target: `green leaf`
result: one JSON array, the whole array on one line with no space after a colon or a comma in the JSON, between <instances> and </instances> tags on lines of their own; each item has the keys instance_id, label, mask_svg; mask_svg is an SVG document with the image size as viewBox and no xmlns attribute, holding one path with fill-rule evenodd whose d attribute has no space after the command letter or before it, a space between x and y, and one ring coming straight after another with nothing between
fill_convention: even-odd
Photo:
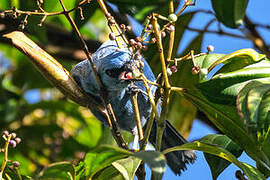
<instances>
[{"instance_id":1,"label":"green leaf","mask_svg":"<svg viewBox=\"0 0 270 180\"><path fill-rule=\"evenodd\" d=\"M244 124L243 122L237 113L236 108L232 106L216 104L208 101L198 90L187 90L183 93L181 93L185 98L191 102L208 117L211 122L221 131L225 134L242 148L246 150L246 151L252 158L256 159L257 157L260 153L257 147L258 144L254 138L248 134L247 129Z\"/></svg>"},{"instance_id":2,"label":"green leaf","mask_svg":"<svg viewBox=\"0 0 270 180\"><path fill-rule=\"evenodd\" d=\"M43 170L39 176L39 179L48 180L52 179L63 180L74 180L75 178L76 173L75 168L70 162L59 162L51 164Z\"/></svg>"},{"instance_id":3,"label":"green leaf","mask_svg":"<svg viewBox=\"0 0 270 180\"><path fill-rule=\"evenodd\" d=\"M193 141L195 142L188 143L181 146L170 148L162 152L164 154L174 151L187 150L197 150L217 156L227 160L228 161L235 164L238 167L244 172L244 174L248 176L249 180L265 180L265 178L262 173L252 166L245 163L243 163L237 160L237 158L231 153L222 147L221 147L217 145L210 144L198 141Z\"/></svg>"},{"instance_id":4,"label":"green leaf","mask_svg":"<svg viewBox=\"0 0 270 180\"><path fill-rule=\"evenodd\" d=\"M223 148L232 153L237 158L242 154L243 150L236 144L230 139L227 136L223 135L215 134L217 135L208 135L202 138L201 141L202 142L215 145L219 145L218 146ZM207 162L210 167L213 179L217 179L220 173L223 172L224 169L230 165L230 161L229 163L228 161L213 155L206 153L204 153L205 158Z\"/></svg>"},{"instance_id":5,"label":"green leaf","mask_svg":"<svg viewBox=\"0 0 270 180\"><path fill-rule=\"evenodd\" d=\"M232 28L236 28L242 24L243 19L245 15L246 8L248 3L248 0L211 0L213 8L216 14L217 19L225 25Z\"/></svg>"},{"instance_id":6,"label":"green leaf","mask_svg":"<svg viewBox=\"0 0 270 180\"><path fill-rule=\"evenodd\" d=\"M164 172L165 170L165 165L166 163L165 156L160 153L161 152L155 151L139 151L134 153L135 156L140 158L146 162L151 169L153 174L152 174L155 180L161 180Z\"/></svg>"},{"instance_id":7,"label":"green leaf","mask_svg":"<svg viewBox=\"0 0 270 180\"><path fill-rule=\"evenodd\" d=\"M7 0L3 0L5 1L1 1L0 6L0 10L6 10L11 8L11 2Z\"/></svg>"},{"instance_id":8,"label":"green leaf","mask_svg":"<svg viewBox=\"0 0 270 180\"><path fill-rule=\"evenodd\" d=\"M126 170L124 171L123 171L122 167L120 172L126 175L125 171L129 171L129 175L134 173L134 169L136 169L137 163L129 165L123 165L125 161L124 160L119 164L118 160L124 159L130 156L133 156L141 159L145 161L149 166L152 169L153 175L156 179L161 179L163 175L165 168L165 158L160 152L154 151L148 151L132 152L116 147L105 145L99 147L92 151L86 154L84 162L81 162L77 168L78 176L81 178L92 178L100 173L106 168L112 165L117 167L116 169L120 168L120 164L122 164L121 167L125 166ZM110 168L109 172L114 173ZM111 164L116 163L117 164ZM130 167L127 166L132 166Z\"/></svg>"},{"instance_id":9,"label":"green leaf","mask_svg":"<svg viewBox=\"0 0 270 180\"><path fill-rule=\"evenodd\" d=\"M262 60L266 57L265 55L257 53L255 50L251 49L241 49L222 57L222 58L219 59L212 65L208 69L209 72L214 68L221 63L223 64L222 68L217 72L219 73L226 73L241 69L241 68L245 68L243 67L253 64Z\"/></svg>"},{"instance_id":10,"label":"green leaf","mask_svg":"<svg viewBox=\"0 0 270 180\"><path fill-rule=\"evenodd\" d=\"M113 166L121 173L125 180L133 180L135 175L135 173L140 164L141 160L137 158L133 157L127 157L129 158L119 160L112 163Z\"/></svg>"},{"instance_id":11,"label":"green leaf","mask_svg":"<svg viewBox=\"0 0 270 180\"><path fill-rule=\"evenodd\" d=\"M270 110L269 112L270 104L270 78L265 78L267 79L256 80L249 82L240 92L237 98L237 107L240 115L243 119L250 132L251 132L254 137L258 139L258 142L263 142L267 133L269 129L270 117Z\"/></svg>"},{"instance_id":12,"label":"green leaf","mask_svg":"<svg viewBox=\"0 0 270 180\"><path fill-rule=\"evenodd\" d=\"M110 166L114 161L119 160L125 158L130 155L132 155L132 153L128 151L116 147L110 146L101 146L96 149L86 154L84 161L80 163L80 166L78 166L78 172L82 178L82 176L83 176L91 178L97 173L106 167Z\"/></svg>"},{"instance_id":13,"label":"green leaf","mask_svg":"<svg viewBox=\"0 0 270 180\"><path fill-rule=\"evenodd\" d=\"M206 97L213 102L221 104L235 104L236 97L241 89L247 84L249 80L257 79L261 78L270 77L270 67L267 63L265 67L247 67L242 69L227 73L221 73L216 75L211 79L207 81L201 83L197 86Z\"/></svg>"}]
</instances>

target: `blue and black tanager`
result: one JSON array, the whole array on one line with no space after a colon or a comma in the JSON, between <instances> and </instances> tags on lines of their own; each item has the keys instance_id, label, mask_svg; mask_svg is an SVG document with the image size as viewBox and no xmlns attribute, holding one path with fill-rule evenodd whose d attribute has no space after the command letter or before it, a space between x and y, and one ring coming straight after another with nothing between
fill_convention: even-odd
<instances>
[{"instance_id":1,"label":"blue and black tanager","mask_svg":"<svg viewBox=\"0 0 270 180\"><path fill-rule=\"evenodd\" d=\"M92 54L92 58L99 76L108 93L108 99L111 104L118 123L121 129L126 131L133 132L137 130L135 117L131 100L130 93L135 89L139 90L138 97L138 101L141 123L143 127L149 118L152 108L148 96L145 92L145 87L141 81L134 81L134 85L131 85L132 74L134 71L134 65L136 68L132 54L128 48L119 49L115 41L107 41L101 45L101 46L96 52ZM97 101L101 103L98 87L92 69L88 60L84 60L73 67L71 71L73 77L79 86L85 91L94 97ZM194 151L175 151L166 154L167 163L174 173L180 175L181 171L186 169L186 163L193 163L196 158ZM161 151L162 150L172 147L181 145L187 142L167 120L166 123L166 127L163 135ZM153 81L155 80L154 74L145 60L143 69L143 73L148 80ZM96 110L92 107L89 107L91 111L99 121L100 120L103 124L108 125L107 119L102 112ZM156 132L156 123L154 123L149 140L155 146ZM152 87L153 94L157 87ZM160 103L158 106L158 113L160 113Z\"/></svg>"}]
</instances>

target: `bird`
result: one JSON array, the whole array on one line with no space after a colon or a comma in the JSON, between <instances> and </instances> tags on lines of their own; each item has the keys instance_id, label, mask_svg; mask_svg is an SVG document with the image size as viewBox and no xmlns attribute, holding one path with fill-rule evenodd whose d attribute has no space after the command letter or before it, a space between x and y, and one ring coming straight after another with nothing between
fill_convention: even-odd
<instances>
[{"instance_id":1,"label":"bird","mask_svg":"<svg viewBox=\"0 0 270 180\"><path fill-rule=\"evenodd\" d=\"M143 82L139 81L132 81L134 77L134 66L137 70L138 68L131 51L127 48L118 48L117 43L113 40L108 40L101 45L96 52L92 54L92 59L99 77L107 92L108 100L112 107L118 124L121 130L129 131L134 134L137 130L136 121L133 108L130 94L134 91L138 92L138 96L137 98L141 123L145 130L145 125L150 116L152 109L152 107ZM101 97L99 95L99 89L96 81L95 76L88 59L80 62L73 67L71 71L72 76L76 82L83 90L94 98L98 103L102 103ZM193 163L197 157L193 150L186 150L184 151L175 151L165 154L167 164L176 175L180 175L182 170L186 170L186 164ZM162 150L187 143L187 140L172 126L170 122L166 120L166 124L162 139L161 151ZM149 81L155 81L155 77L148 63L142 58L144 65L142 69L142 72ZM109 126L107 120L103 112L97 110L93 107L89 107L94 116L105 125ZM156 122L154 121L149 138L149 142L154 145L156 140ZM161 111L161 106L159 102L157 110L159 115ZM151 89L153 95L157 88L153 86Z\"/></svg>"}]
</instances>

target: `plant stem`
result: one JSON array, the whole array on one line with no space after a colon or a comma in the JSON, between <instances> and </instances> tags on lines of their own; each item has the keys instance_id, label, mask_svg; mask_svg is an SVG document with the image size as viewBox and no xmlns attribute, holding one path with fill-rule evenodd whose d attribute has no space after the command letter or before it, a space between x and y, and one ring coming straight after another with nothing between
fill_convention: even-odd
<instances>
[{"instance_id":1,"label":"plant stem","mask_svg":"<svg viewBox=\"0 0 270 180\"><path fill-rule=\"evenodd\" d=\"M133 93L132 92L131 97L132 102L135 118L136 119L137 131L139 136L139 140L140 142L143 138L143 133L140 117L140 113L139 111L137 98L138 94L137 92Z\"/></svg>"},{"instance_id":2,"label":"plant stem","mask_svg":"<svg viewBox=\"0 0 270 180\"><path fill-rule=\"evenodd\" d=\"M4 158L1 166L0 175L0 180L4 179L3 178L2 175L3 177L4 170L8 161L8 150L9 144L11 137L11 135L7 135L9 136L4 140L6 140L4 148Z\"/></svg>"},{"instance_id":3,"label":"plant stem","mask_svg":"<svg viewBox=\"0 0 270 180\"><path fill-rule=\"evenodd\" d=\"M172 55L173 48L174 44L175 31L171 31L170 33L169 44L168 50L167 61L171 59ZM173 0L171 0L169 3L169 14L175 13L174 12L174 7Z\"/></svg>"},{"instance_id":4,"label":"plant stem","mask_svg":"<svg viewBox=\"0 0 270 180\"><path fill-rule=\"evenodd\" d=\"M160 30L159 32L158 26L157 19L154 14L153 14L151 19L155 36L157 41L158 50L159 52L162 69L163 79L164 79L163 96L162 108L160 116L157 120L157 125L156 144L156 148L158 151L161 150L162 138L165 127L165 119L166 117L169 100L170 92L170 85L167 73L167 68L164 55L161 37Z\"/></svg>"}]
</instances>

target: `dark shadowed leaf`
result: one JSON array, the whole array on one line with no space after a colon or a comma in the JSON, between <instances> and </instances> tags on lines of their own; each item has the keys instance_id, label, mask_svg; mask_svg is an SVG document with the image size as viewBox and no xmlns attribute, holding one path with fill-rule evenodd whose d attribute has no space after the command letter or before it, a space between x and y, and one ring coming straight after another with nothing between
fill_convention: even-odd
<instances>
[{"instance_id":1,"label":"dark shadowed leaf","mask_svg":"<svg viewBox=\"0 0 270 180\"><path fill-rule=\"evenodd\" d=\"M225 25L232 28L236 28L241 25L243 20L248 2L248 0L211 0L213 8L216 14L217 19Z\"/></svg>"},{"instance_id":2,"label":"dark shadowed leaf","mask_svg":"<svg viewBox=\"0 0 270 180\"><path fill-rule=\"evenodd\" d=\"M46 180L50 180L54 179L61 180L74 180L76 175L75 167L69 162L59 162L51 164L43 170L39 176L39 179Z\"/></svg>"},{"instance_id":3,"label":"dark shadowed leaf","mask_svg":"<svg viewBox=\"0 0 270 180\"><path fill-rule=\"evenodd\" d=\"M132 154L132 153L122 149L116 147L110 146L101 146L96 149L86 154L84 161L80 163L77 169L79 177L89 177L91 178L105 168L111 165L114 161L122 159L127 157Z\"/></svg>"}]
</instances>

